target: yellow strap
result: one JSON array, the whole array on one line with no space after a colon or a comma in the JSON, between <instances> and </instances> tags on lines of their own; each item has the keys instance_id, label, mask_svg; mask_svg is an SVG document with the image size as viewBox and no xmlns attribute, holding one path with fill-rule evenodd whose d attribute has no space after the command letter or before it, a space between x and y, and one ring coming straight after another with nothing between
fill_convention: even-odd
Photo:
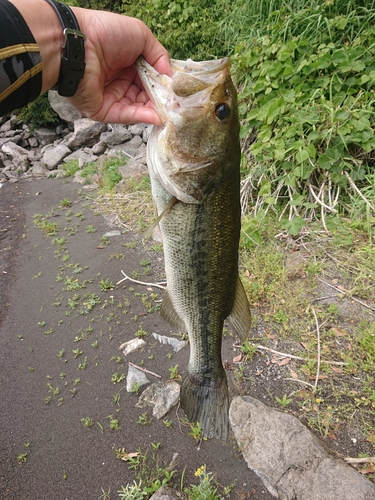
<instances>
[{"instance_id":1,"label":"yellow strap","mask_svg":"<svg viewBox=\"0 0 375 500\"><path fill-rule=\"evenodd\" d=\"M2 48L0 50L0 60L3 60L23 53L34 52L39 52L39 48L38 44L19 44L8 47Z\"/></svg>"},{"instance_id":2,"label":"yellow strap","mask_svg":"<svg viewBox=\"0 0 375 500\"><path fill-rule=\"evenodd\" d=\"M0 102L7 98L10 95L16 90L23 85L26 81L30 79L40 72L42 71L43 63L41 62L29 70L28 70L19 78L4 91L0 94Z\"/></svg>"}]
</instances>

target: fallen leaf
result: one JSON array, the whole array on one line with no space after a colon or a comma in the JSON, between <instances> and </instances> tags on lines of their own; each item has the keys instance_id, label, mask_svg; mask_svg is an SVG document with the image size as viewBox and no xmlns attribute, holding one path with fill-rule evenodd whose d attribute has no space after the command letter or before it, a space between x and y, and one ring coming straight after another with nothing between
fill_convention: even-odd
<instances>
[{"instance_id":1,"label":"fallen leaf","mask_svg":"<svg viewBox=\"0 0 375 500\"><path fill-rule=\"evenodd\" d=\"M297 379L298 377L297 373L295 372L291 369L288 370L290 370L290 374L293 379Z\"/></svg>"},{"instance_id":2,"label":"fallen leaf","mask_svg":"<svg viewBox=\"0 0 375 500\"><path fill-rule=\"evenodd\" d=\"M255 373L256 376L258 376L263 373L263 369Z\"/></svg>"},{"instance_id":3,"label":"fallen leaf","mask_svg":"<svg viewBox=\"0 0 375 500\"><path fill-rule=\"evenodd\" d=\"M242 353L239 354L239 355L233 358L233 362L235 363L239 363L241 361L242 357Z\"/></svg>"},{"instance_id":4,"label":"fallen leaf","mask_svg":"<svg viewBox=\"0 0 375 500\"><path fill-rule=\"evenodd\" d=\"M250 275L249 271L247 268L244 272L244 275L247 277L251 276Z\"/></svg>"},{"instance_id":5,"label":"fallen leaf","mask_svg":"<svg viewBox=\"0 0 375 500\"><path fill-rule=\"evenodd\" d=\"M291 358L285 358L281 360L278 363L279 366L283 366L287 364L291 361Z\"/></svg>"},{"instance_id":6,"label":"fallen leaf","mask_svg":"<svg viewBox=\"0 0 375 500\"><path fill-rule=\"evenodd\" d=\"M336 337L345 336L347 335L347 332L344 330L338 327L333 327L335 328L331 328L331 330L334 334Z\"/></svg>"},{"instance_id":7,"label":"fallen leaf","mask_svg":"<svg viewBox=\"0 0 375 500\"><path fill-rule=\"evenodd\" d=\"M323 380L328 378L328 376L324 375L319 375L318 378L318 380ZM316 376L310 376L309 379L311 380L315 380L316 378Z\"/></svg>"},{"instance_id":8,"label":"fallen leaf","mask_svg":"<svg viewBox=\"0 0 375 500\"><path fill-rule=\"evenodd\" d=\"M337 439L334 433L329 432L327 435L330 439L337 440Z\"/></svg>"},{"instance_id":9,"label":"fallen leaf","mask_svg":"<svg viewBox=\"0 0 375 500\"><path fill-rule=\"evenodd\" d=\"M343 373L343 369L335 367L336 366L331 366L332 371L336 373L341 374Z\"/></svg>"},{"instance_id":10,"label":"fallen leaf","mask_svg":"<svg viewBox=\"0 0 375 500\"><path fill-rule=\"evenodd\" d=\"M348 290L342 286L341 285L337 285L337 289L338 289L343 292L347 292Z\"/></svg>"},{"instance_id":11,"label":"fallen leaf","mask_svg":"<svg viewBox=\"0 0 375 500\"><path fill-rule=\"evenodd\" d=\"M374 473L375 471L375 464L370 463L365 469L360 470L358 471L362 474L367 474Z\"/></svg>"},{"instance_id":12,"label":"fallen leaf","mask_svg":"<svg viewBox=\"0 0 375 500\"><path fill-rule=\"evenodd\" d=\"M267 337L271 339L275 339L276 337L270 333L270 332L267 328L265 332L265 333Z\"/></svg>"},{"instance_id":13,"label":"fallen leaf","mask_svg":"<svg viewBox=\"0 0 375 500\"><path fill-rule=\"evenodd\" d=\"M128 461L129 459L137 457L139 454L139 452L134 452L132 453L128 453L122 456L121 459L123 461Z\"/></svg>"}]
</instances>

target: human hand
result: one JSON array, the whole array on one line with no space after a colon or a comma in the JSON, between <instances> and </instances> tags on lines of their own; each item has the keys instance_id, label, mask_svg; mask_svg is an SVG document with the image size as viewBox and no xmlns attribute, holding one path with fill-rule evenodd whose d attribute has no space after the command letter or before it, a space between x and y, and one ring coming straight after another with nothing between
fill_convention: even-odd
<instances>
[{"instance_id":1,"label":"human hand","mask_svg":"<svg viewBox=\"0 0 375 500\"><path fill-rule=\"evenodd\" d=\"M134 62L141 55L160 72L172 76L168 53L143 22L137 19L102 11L73 8L81 30L86 35L85 52L86 68L84 77L80 84L76 94L68 100L86 117L99 121L111 123L141 123L162 124L147 95L139 78Z\"/></svg>"}]
</instances>

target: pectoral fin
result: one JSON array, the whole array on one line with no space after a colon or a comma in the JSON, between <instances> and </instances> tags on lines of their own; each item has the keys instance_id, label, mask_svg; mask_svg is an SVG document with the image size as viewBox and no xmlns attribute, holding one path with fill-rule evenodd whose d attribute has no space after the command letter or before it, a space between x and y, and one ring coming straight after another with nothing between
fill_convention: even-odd
<instances>
[{"instance_id":1,"label":"pectoral fin","mask_svg":"<svg viewBox=\"0 0 375 500\"><path fill-rule=\"evenodd\" d=\"M161 317L170 324L170 326L174 329L176 333L187 333L187 329L184 322L177 313L174 307L169 295L168 290L162 302L160 313Z\"/></svg>"},{"instance_id":2,"label":"pectoral fin","mask_svg":"<svg viewBox=\"0 0 375 500\"><path fill-rule=\"evenodd\" d=\"M157 218L145 232L143 236L145 238L151 236L151 235L153 231L158 225L161 220L166 214L179 200L174 196L172 196L170 200L162 212Z\"/></svg>"},{"instance_id":3,"label":"pectoral fin","mask_svg":"<svg viewBox=\"0 0 375 500\"><path fill-rule=\"evenodd\" d=\"M247 296L242 283L238 276L237 285L235 299L233 307L231 313L227 319L234 330L240 338L241 342L245 342L245 340L249 337L251 324L251 314Z\"/></svg>"}]
</instances>

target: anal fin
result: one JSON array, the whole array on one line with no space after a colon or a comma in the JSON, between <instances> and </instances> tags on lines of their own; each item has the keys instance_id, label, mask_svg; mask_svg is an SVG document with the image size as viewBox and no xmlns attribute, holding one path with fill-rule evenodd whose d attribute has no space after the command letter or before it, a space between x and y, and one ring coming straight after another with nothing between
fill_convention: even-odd
<instances>
[{"instance_id":1,"label":"anal fin","mask_svg":"<svg viewBox=\"0 0 375 500\"><path fill-rule=\"evenodd\" d=\"M234 304L231 312L227 319L234 330L240 338L241 342L245 342L248 337L249 337L251 324L251 315L250 308L247 296L242 283L238 275L237 284Z\"/></svg>"},{"instance_id":2,"label":"anal fin","mask_svg":"<svg viewBox=\"0 0 375 500\"><path fill-rule=\"evenodd\" d=\"M180 317L176 311L171 300L168 290L162 302L160 313L161 317L170 324L170 326L174 329L175 333L187 333L187 329L184 321Z\"/></svg>"}]
</instances>

